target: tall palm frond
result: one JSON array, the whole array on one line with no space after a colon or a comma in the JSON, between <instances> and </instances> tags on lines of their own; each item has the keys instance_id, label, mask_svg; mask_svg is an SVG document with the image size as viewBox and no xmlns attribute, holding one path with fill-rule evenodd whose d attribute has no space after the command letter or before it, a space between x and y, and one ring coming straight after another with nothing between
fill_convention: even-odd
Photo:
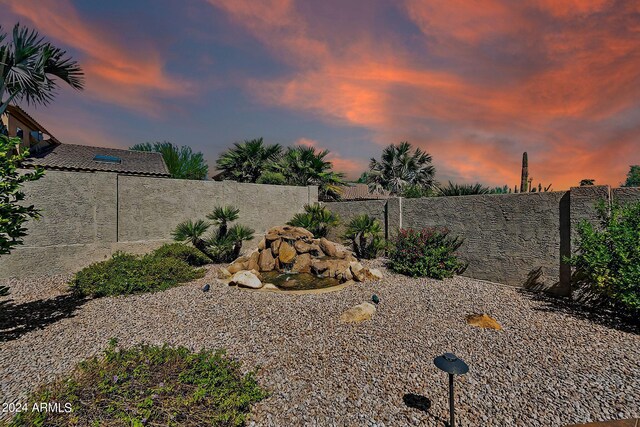
<instances>
[{"instance_id":1,"label":"tall palm frond","mask_svg":"<svg viewBox=\"0 0 640 427\"><path fill-rule=\"evenodd\" d=\"M34 30L16 24L13 29L11 42L5 43L7 36L0 26L0 115L4 114L10 103L23 100L30 104L37 104L46 105L55 97L59 79L75 89L80 90L84 89L84 74L78 63L67 56L67 52L47 42Z\"/></svg>"},{"instance_id":2,"label":"tall palm frond","mask_svg":"<svg viewBox=\"0 0 640 427\"><path fill-rule=\"evenodd\" d=\"M218 236L221 240L223 238L227 235L228 229L228 224L238 219L239 215L239 209L235 207L231 206L226 206L222 207L218 206L213 211L213 212L207 215L207 218L213 221L218 227Z\"/></svg>"},{"instance_id":3,"label":"tall palm frond","mask_svg":"<svg viewBox=\"0 0 640 427\"><path fill-rule=\"evenodd\" d=\"M377 191L386 190L395 195L400 195L407 186L419 186L425 189L433 188L436 184L434 179L435 171L435 167L431 164L432 158L428 153L424 152L419 148L412 150L412 146L407 142L402 142L397 145L392 144L384 149L380 161L372 158L370 162L370 169L367 175L367 181L371 189Z\"/></svg>"},{"instance_id":4,"label":"tall palm frond","mask_svg":"<svg viewBox=\"0 0 640 427\"><path fill-rule=\"evenodd\" d=\"M172 178L181 179L201 180L206 179L208 171L208 166L201 152L193 152L190 146L183 146L179 147L168 141L136 144L129 149L135 151L142 151L157 152L161 154L169 172Z\"/></svg>"},{"instance_id":5,"label":"tall palm frond","mask_svg":"<svg viewBox=\"0 0 640 427\"><path fill-rule=\"evenodd\" d=\"M221 171L224 178L234 180L238 182L248 182L255 183L269 168L270 164L279 160L282 152L282 148L279 144L269 145L264 144L263 137L251 140L246 140L241 143L234 143L234 147L221 154L216 163L217 168Z\"/></svg>"}]
</instances>

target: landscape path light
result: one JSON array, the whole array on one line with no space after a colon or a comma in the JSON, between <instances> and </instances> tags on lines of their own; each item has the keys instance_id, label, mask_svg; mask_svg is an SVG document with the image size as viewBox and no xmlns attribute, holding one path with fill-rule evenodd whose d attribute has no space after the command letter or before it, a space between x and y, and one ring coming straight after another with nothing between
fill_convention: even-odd
<instances>
[{"instance_id":1,"label":"landscape path light","mask_svg":"<svg viewBox=\"0 0 640 427\"><path fill-rule=\"evenodd\" d=\"M469 368L467 364L463 360L458 358L454 353L446 353L435 358L434 361L435 366L441 370L449 374L449 396L450 416L449 427L455 427L454 393L454 375L462 375L468 372Z\"/></svg>"}]
</instances>

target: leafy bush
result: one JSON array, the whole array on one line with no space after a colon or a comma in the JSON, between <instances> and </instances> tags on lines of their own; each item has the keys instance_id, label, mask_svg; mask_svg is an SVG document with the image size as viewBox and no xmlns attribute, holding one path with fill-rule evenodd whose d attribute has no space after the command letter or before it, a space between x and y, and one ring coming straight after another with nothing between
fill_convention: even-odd
<instances>
[{"instance_id":1,"label":"leafy bush","mask_svg":"<svg viewBox=\"0 0 640 427\"><path fill-rule=\"evenodd\" d=\"M12 421L13 426L32 426L36 425L59 426L111 426L116 425L139 426L149 425L158 426L202 426L206 425L225 426L244 426L251 405L268 395L257 385L254 372L242 375L240 363L228 358L223 351L201 351L195 354L183 347L151 346L142 344L130 349L116 350L117 342L112 339L102 358L95 357L80 363L69 377L40 388L29 397L26 411L18 413ZM57 402L70 404L71 413L30 411L37 402Z\"/></svg>"},{"instance_id":2,"label":"leafy bush","mask_svg":"<svg viewBox=\"0 0 640 427\"><path fill-rule=\"evenodd\" d=\"M356 256L361 259L369 259L376 258L385 247L385 242L382 236L382 228L380 222L376 219L372 218L365 214L363 214L352 219L347 225L343 238L350 242Z\"/></svg>"},{"instance_id":3,"label":"leafy bush","mask_svg":"<svg viewBox=\"0 0 640 427\"><path fill-rule=\"evenodd\" d=\"M176 241L183 242L189 242L214 262L230 262L239 256L244 241L252 240L254 236L254 230L248 227L238 224L229 227L230 223L238 219L240 210L232 206L225 206L223 207L217 207L206 217L219 227L216 231L208 236L204 236L212 225L212 224L204 220L189 221L184 221L177 226L172 235Z\"/></svg>"},{"instance_id":4,"label":"leafy bush","mask_svg":"<svg viewBox=\"0 0 640 427\"><path fill-rule=\"evenodd\" d=\"M76 273L70 284L71 289L79 295L97 297L132 294L148 292L161 291L203 276L204 270L193 268L183 260L173 257L164 257L156 256L152 253L144 256L138 256L121 252L117 252L108 260L92 264Z\"/></svg>"},{"instance_id":5,"label":"leafy bush","mask_svg":"<svg viewBox=\"0 0 640 427\"><path fill-rule=\"evenodd\" d=\"M293 226L305 228L313 234L315 238L326 237L330 227L336 227L339 223L339 217L325 207L317 203L310 205L308 204L304 206L304 213L295 214L294 217L286 224Z\"/></svg>"},{"instance_id":6,"label":"leafy bush","mask_svg":"<svg viewBox=\"0 0 640 427\"><path fill-rule=\"evenodd\" d=\"M609 305L631 314L640 314L640 202L623 206L613 205L609 211L603 201L598 207L600 226L597 227L585 220L578 225L578 249L576 254L567 261L576 268L572 279L578 291L582 291L582 298L587 302Z\"/></svg>"},{"instance_id":7,"label":"leafy bush","mask_svg":"<svg viewBox=\"0 0 640 427\"><path fill-rule=\"evenodd\" d=\"M388 266L393 271L410 276L428 277L438 279L442 279L446 277L451 277L456 274L461 274L468 266L457 259L455 252L462 244L463 240L458 237L449 237L449 230L438 230L434 228L427 228L422 230L402 229L395 238L390 246Z\"/></svg>"},{"instance_id":8,"label":"leafy bush","mask_svg":"<svg viewBox=\"0 0 640 427\"><path fill-rule=\"evenodd\" d=\"M183 261L192 266L204 266L212 261L200 251L193 247L180 243L174 243L172 244L165 244L153 252L154 256L162 258L175 258Z\"/></svg>"}]
</instances>

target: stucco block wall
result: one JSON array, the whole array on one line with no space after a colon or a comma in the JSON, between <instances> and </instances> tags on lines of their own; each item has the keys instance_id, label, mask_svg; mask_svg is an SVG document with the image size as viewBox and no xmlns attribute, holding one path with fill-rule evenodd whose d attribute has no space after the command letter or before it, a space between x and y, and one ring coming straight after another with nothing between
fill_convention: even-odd
<instances>
[{"instance_id":1,"label":"stucco block wall","mask_svg":"<svg viewBox=\"0 0 640 427\"><path fill-rule=\"evenodd\" d=\"M105 259L117 250L139 253L147 252L171 240L171 232L177 224L186 219L202 219L217 206L232 204L240 209L240 222L254 229L258 235L264 233L268 228L285 223L306 204L317 202L317 187L299 187L244 184L229 182L178 180L162 178L127 176L104 172L91 173L47 171L43 179L25 184L26 203L33 204L42 211L42 219L27 223L28 232L23 245L13 250L11 254L0 257L0 278L34 276L75 272L90 263Z\"/></svg>"},{"instance_id":2,"label":"stucco block wall","mask_svg":"<svg viewBox=\"0 0 640 427\"><path fill-rule=\"evenodd\" d=\"M464 237L464 243L459 250L460 258L470 264L464 275L514 286L522 286L526 283L534 281L537 287L552 288L563 294L569 290L561 290L559 272L561 255L560 214L564 192L548 192L544 193L502 195L482 195L470 197L446 197L402 200L402 223L404 228L447 227L453 235Z\"/></svg>"},{"instance_id":3,"label":"stucco block wall","mask_svg":"<svg viewBox=\"0 0 640 427\"><path fill-rule=\"evenodd\" d=\"M577 224L582 220L598 223L596 204L603 199L606 203L612 199L623 203L640 202L640 188L625 188L611 189L607 186L572 187L571 191L497 195L485 195L415 199L393 198L386 201L374 200L368 201L327 203L328 207L346 220L360 214L365 213L384 221L387 236L401 228L446 227L454 234L466 239L459 251L460 257L469 263L466 276L565 295L570 293L571 267L561 261L575 251L575 244Z\"/></svg>"}]
</instances>

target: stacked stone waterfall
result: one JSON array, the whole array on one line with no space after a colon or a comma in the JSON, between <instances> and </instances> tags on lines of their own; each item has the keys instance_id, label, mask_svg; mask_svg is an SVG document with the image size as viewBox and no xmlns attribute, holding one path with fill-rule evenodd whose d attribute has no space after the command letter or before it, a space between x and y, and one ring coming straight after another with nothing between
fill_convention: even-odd
<instances>
[{"instance_id":1,"label":"stacked stone waterfall","mask_svg":"<svg viewBox=\"0 0 640 427\"><path fill-rule=\"evenodd\" d=\"M240 257L228 266L225 273L231 276L229 284L261 289L263 285L260 279L260 272L278 271L285 273L310 273L323 278L334 278L343 283L351 280L358 281L363 281L367 279L378 279L382 277L380 271L363 267L349 250L325 238L316 239L311 232L301 227L285 226L280 226L269 229L266 235L259 243L258 248L251 253ZM276 288L272 285L268 288Z\"/></svg>"}]
</instances>

